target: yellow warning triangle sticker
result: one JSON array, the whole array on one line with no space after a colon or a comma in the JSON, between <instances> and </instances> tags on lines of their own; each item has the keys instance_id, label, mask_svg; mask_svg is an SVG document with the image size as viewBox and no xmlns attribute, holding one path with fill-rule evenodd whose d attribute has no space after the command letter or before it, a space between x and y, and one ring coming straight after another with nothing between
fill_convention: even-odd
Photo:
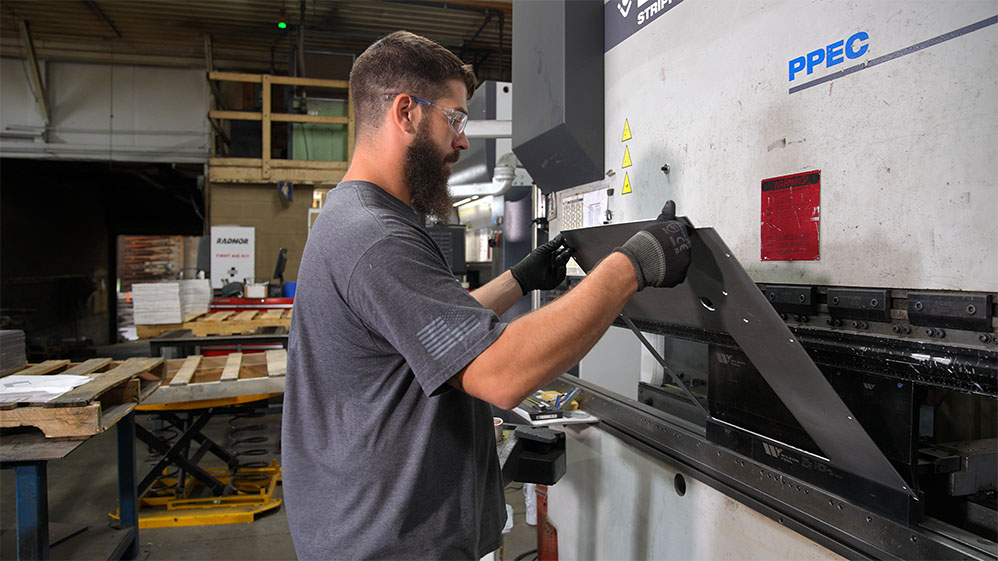
<instances>
[{"instance_id":1,"label":"yellow warning triangle sticker","mask_svg":"<svg viewBox=\"0 0 998 561\"><path fill-rule=\"evenodd\" d=\"M625 177L623 186L622 190L622 194L628 194L632 192L631 184L627 173L625 173Z\"/></svg>"},{"instance_id":2,"label":"yellow warning triangle sticker","mask_svg":"<svg viewBox=\"0 0 998 561\"><path fill-rule=\"evenodd\" d=\"M628 119L625 119L625 124L623 132L621 141L623 142L631 139L632 137L631 131L629 127Z\"/></svg>"},{"instance_id":3,"label":"yellow warning triangle sticker","mask_svg":"<svg viewBox=\"0 0 998 561\"><path fill-rule=\"evenodd\" d=\"M629 153L629 149L626 145L625 148L625 153L623 159L623 161L621 167L623 168L630 167L632 164L631 158Z\"/></svg>"}]
</instances>

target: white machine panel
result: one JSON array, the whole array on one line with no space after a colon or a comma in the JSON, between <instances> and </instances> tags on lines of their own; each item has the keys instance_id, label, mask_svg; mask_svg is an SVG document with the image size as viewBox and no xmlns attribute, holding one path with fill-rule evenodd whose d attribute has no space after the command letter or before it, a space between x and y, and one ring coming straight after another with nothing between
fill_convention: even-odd
<instances>
[{"instance_id":1,"label":"white machine panel","mask_svg":"<svg viewBox=\"0 0 998 561\"><path fill-rule=\"evenodd\" d=\"M675 484L676 468L651 458L597 427L566 426L567 448L567 473L559 482L548 489L548 518L558 530L558 552L561 559L729 559L747 560L794 559L800 560L843 559L835 553L690 476L684 476L685 493L680 497Z\"/></svg>"},{"instance_id":2,"label":"white machine panel","mask_svg":"<svg viewBox=\"0 0 998 561\"><path fill-rule=\"evenodd\" d=\"M639 380L642 369L642 347L640 342L629 329L611 326L588 354L579 362L579 375L581 379L598 385L603 388L628 398L636 400Z\"/></svg>"},{"instance_id":3,"label":"white machine panel","mask_svg":"<svg viewBox=\"0 0 998 561\"><path fill-rule=\"evenodd\" d=\"M596 189L614 188L609 204L614 223L654 218L665 199L673 198L694 224L715 227L756 282L982 291L998 291L998 188L998 24L998 4L995 0L918 2L899 1L857 2L824 1L706 2L686 0L648 22L605 54L605 157L609 169L604 180L562 192L561 199ZM760 254L761 180L820 169L820 259L815 261L763 261ZM628 18L661 2L609 0L632 5ZM792 92L793 88L846 69L850 73ZM632 192L623 194L625 174ZM623 142L625 122L632 138ZM624 168L626 150L632 165Z\"/></svg>"}]
</instances>

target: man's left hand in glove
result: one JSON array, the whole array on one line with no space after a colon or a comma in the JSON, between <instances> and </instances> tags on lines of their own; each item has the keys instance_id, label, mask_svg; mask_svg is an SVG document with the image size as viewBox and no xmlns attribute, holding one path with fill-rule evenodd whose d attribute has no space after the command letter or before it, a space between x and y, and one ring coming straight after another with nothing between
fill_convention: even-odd
<instances>
[{"instance_id":1,"label":"man's left hand in glove","mask_svg":"<svg viewBox=\"0 0 998 561\"><path fill-rule=\"evenodd\" d=\"M535 289L548 290L555 288L566 278L566 265L574 250L566 246L563 236L559 234L558 236L533 250L530 254L518 263L510 268L510 272L520 286L524 295Z\"/></svg>"}]
</instances>

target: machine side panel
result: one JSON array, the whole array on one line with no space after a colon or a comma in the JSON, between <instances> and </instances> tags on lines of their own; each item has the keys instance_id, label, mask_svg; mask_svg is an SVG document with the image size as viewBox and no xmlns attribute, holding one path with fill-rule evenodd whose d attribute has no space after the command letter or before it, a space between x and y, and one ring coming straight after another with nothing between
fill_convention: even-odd
<instances>
[{"instance_id":1,"label":"machine side panel","mask_svg":"<svg viewBox=\"0 0 998 561\"><path fill-rule=\"evenodd\" d=\"M641 343L630 330L611 326L586 356L579 363L579 378L631 399L637 399L638 384L641 370Z\"/></svg>"},{"instance_id":2,"label":"machine side panel","mask_svg":"<svg viewBox=\"0 0 998 561\"><path fill-rule=\"evenodd\" d=\"M998 12L995 2L800 2L791 0L764 2L681 2L605 53L605 161L614 170L599 181L561 192L562 197L599 188L615 188L609 204L616 223L655 217L664 200L672 197L695 224L714 226L756 282L975 291L998 291L998 260L995 255L998 157L998 26L992 22ZM761 181L811 170L821 171L820 260L763 262L760 258ZM633 192L623 195L625 172ZM622 168L626 149L633 165ZM629 18L652 2L633 7ZM826 81L791 92L817 79ZM631 139L622 140L626 122Z\"/></svg>"},{"instance_id":3,"label":"machine side panel","mask_svg":"<svg viewBox=\"0 0 998 561\"><path fill-rule=\"evenodd\" d=\"M688 472L682 475L686 493L680 497L676 489L676 476L682 472L647 455L598 427L583 428L567 426L567 473L558 484L548 489L548 517L558 531L558 553L562 559L723 559L766 560L770 559L835 560L843 558L806 537L692 477Z\"/></svg>"}]
</instances>

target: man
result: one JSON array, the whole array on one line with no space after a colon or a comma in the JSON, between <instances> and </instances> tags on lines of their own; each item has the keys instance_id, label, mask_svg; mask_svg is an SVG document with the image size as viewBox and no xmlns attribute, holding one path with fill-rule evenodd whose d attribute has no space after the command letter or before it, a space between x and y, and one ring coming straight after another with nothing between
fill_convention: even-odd
<instances>
[{"instance_id":1,"label":"man","mask_svg":"<svg viewBox=\"0 0 998 561\"><path fill-rule=\"evenodd\" d=\"M357 139L353 159L343 181L331 192L306 244L300 269L289 346L282 443L283 484L289 522L297 553L301 559L477 559L499 547L505 513L490 403L507 410L573 365L594 345L634 292L647 285L671 286L681 282L690 261L685 228L666 212L653 227L639 233L606 259L566 296L507 325L497 317L531 289L552 288L563 280L569 252L557 239L535 250L519 264L469 295L454 279L439 248L429 236L417 211L444 217L452 210L446 187L450 166L469 145L463 132L475 80L469 68L442 46L410 33L396 32L376 42L356 60L350 78L351 100L355 105Z\"/></svg>"}]
</instances>

